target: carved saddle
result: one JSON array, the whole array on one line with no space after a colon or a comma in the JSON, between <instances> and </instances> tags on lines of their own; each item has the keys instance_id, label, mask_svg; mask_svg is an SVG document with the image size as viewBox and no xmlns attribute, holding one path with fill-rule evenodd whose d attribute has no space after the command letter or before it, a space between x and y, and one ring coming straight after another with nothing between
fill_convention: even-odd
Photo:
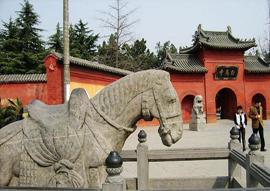
<instances>
[{"instance_id":1,"label":"carved saddle","mask_svg":"<svg viewBox=\"0 0 270 191\"><path fill-rule=\"evenodd\" d=\"M89 99L87 94L85 90L81 88L78 88L73 90L71 94L70 99L67 103L59 105L48 105L38 100L31 101L28 105L28 110L29 116L33 119L43 127L47 128L51 128L48 126L50 126L60 122L61 120L66 121L68 120L71 126L78 129L82 124L84 122L84 118L86 110L88 105Z\"/></svg>"},{"instance_id":2,"label":"carved saddle","mask_svg":"<svg viewBox=\"0 0 270 191\"><path fill-rule=\"evenodd\" d=\"M49 106L40 101L36 100L29 103L28 108L29 116L22 122L23 132L23 143L26 151L35 163L36 163L40 166L46 167L53 166L56 174L49 182L47 186L58 186L55 185L59 178L62 179L66 176L67 179L74 177L69 181L74 183L75 187L83 187L83 178L78 173L73 170L74 163L79 157L83 143L84 137L84 130L83 126L86 114L86 111L89 105L89 99L85 89L76 89L72 91L69 102L59 105Z\"/></svg>"}]
</instances>

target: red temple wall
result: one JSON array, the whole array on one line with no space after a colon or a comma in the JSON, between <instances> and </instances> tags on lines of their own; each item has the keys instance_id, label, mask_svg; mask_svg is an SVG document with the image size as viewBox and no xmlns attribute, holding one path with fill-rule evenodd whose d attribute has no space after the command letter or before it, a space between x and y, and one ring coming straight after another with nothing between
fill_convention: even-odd
<instances>
[{"instance_id":1,"label":"red temple wall","mask_svg":"<svg viewBox=\"0 0 270 191\"><path fill-rule=\"evenodd\" d=\"M209 71L205 74L205 85L206 83L205 90L206 95L205 98L205 102L207 103L205 108L206 116L207 123L216 123L216 104L215 99L217 94L221 89L228 88L234 92L237 100L237 102L230 107L235 109L230 110L228 116L232 116L236 109L237 105L243 105L245 110L245 102L244 71L244 60L242 51L224 51L204 50L198 54L198 58L202 63ZM215 80L215 70L216 66L237 66L239 67L238 71L238 75L236 80Z\"/></svg>"},{"instance_id":2,"label":"red temple wall","mask_svg":"<svg viewBox=\"0 0 270 191\"><path fill-rule=\"evenodd\" d=\"M44 60L44 64L46 68L48 89L48 104L51 105L55 105L64 103L63 86L64 82L63 81L64 72L63 71L64 66L61 64L57 64L57 60L55 56L51 55L48 55Z\"/></svg>"},{"instance_id":3,"label":"red temple wall","mask_svg":"<svg viewBox=\"0 0 270 191\"><path fill-rule=\"evenodd\" d=\"M270 93L269 89L270 85L270 74L246 74L245 77L245 91L246 103L245 101L246 107L246 112L248 113L250 107L254 104L254 99L252 104L252 102L253 96L256 100L256 94L260 94L264 97L265 101L265 103L262 103L262 106L265 107L263 111L265 112L265 117L266 119L270 119L270 102L269 97L270 99ZM264 102L264 100L261 101Z\"/></svg>"},{"instance_id":4,"label":"red temple wall","mask_svg":"<svg viewBox=\"0 0 270 191\"><path fill-rule=\"evenodd\" d=\"M204 102L203 104L205 109L205 101L204 80L204 74L184 74L174 73L170 70L171 76L171 80L172 84L176 91L179 97L179 99L181 106L183 121L184 123L188 123L190 119L190 116L193 105L193 96L199 95L203 95Z\"/></svg>"},{"instance_id":5,"label":"red temple wall","mask_svg":"<svg viewBox=\"0 0 270 191\"><path fill-rule=\"evenodd\" d=\"M3 102L4 99L11 99L16 100L17 96L20 99L23 105L28 105L29 102L33 100L38 99L46 103L48 103L47 90L47 84L45 83L12 83L8 84L0 84L0 96Z\"/></svg>"}]
</instances>

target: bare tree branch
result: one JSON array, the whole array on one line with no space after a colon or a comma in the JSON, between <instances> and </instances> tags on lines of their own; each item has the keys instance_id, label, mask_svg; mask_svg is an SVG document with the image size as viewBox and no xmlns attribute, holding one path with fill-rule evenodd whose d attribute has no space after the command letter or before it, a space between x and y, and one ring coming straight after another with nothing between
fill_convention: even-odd
<instances>
[{"instance_id":1,"label":"bare tree branch","mask_svg":"<svg viewBox=\"0 0 270 191\"><path fill-rule=\"evenodd\" d=\"M119 64L119 54L120 48L123 44L124 41L124 43L129 42L133 39L132 34L133 36L133 32L129 31L130 27L132 26L139 21L139 19L129 22L129 17L139 8L136 8L132 10L125 13L125 8L127 7L128 3L129 2L122 2L125 0L115 0L115 5L109 5L109 8L113 11L115 11L113 13L102 11L98 12L105 16L109 18L105 19L101 18L96 19L100 21L105 25L101 26L105 28L111 29L115 32L112 33L115 34L116 40L116 53L115 51L116 57L116 64L114 65L118 66Z\"/></svg>"},{"instance_id":2,"label":"bare tree branch","mask_svg":"<svg viewBox=\"0 0 270 191\"><path fill-rule=\"evenodd\" d=\"M100 13L106 15L115 19L117 19L117 17L112 14L108 12L102 11L97 11Z\"/></svg>"}]
</instances>

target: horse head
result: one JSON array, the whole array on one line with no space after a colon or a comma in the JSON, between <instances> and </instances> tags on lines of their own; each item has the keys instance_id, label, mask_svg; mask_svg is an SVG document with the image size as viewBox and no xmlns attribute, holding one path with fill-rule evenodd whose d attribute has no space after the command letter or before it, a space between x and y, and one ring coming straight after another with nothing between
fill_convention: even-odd
<instances>
[{"instance_id":1,"label":"horse head","mask_svg":"<svg viewBox=\"0 0 270 191\"><path fill-rule=\"evenodd\" d=\"M177 94L171 83L169 74L164 72L164 75L159 79L157 81L153 88L143 93L142 98L142 114L143 118L147 121L152 120L153 117L157 118L160 122L160 126L158 131L160 135L162 141L165 146L170 146L178 141L182 136L182 128L183 124L181 111L179 99Z\"/></svg>"},{"instance_id":2,"label":"horse head","mask_svg":"<svg viewBox=\"0 0 270 191\"><path fill-rule=\"evenodd\" d=\"M159 134L160 134L163 144L167 146L170 146L178 141L182 135L182 116L178 96L170 81L170 76L168 72L157 70L148 70L146 71L138 72L127 76L111 84L99 92L91 101L92 104L99 115L109 124L118 130L122 130L129 134L135 131L135 127L138 120L142 118L147 121L157 118L160 122Z\"/></svg>"}]
</instances>

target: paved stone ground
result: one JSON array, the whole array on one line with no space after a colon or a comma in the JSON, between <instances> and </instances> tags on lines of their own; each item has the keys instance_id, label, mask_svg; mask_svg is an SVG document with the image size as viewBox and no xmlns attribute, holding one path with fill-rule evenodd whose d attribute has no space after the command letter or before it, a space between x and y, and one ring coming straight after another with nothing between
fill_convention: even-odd
<instances>
[{"instance_id":1,"label":"paved stone ground","mask_svg":"<svg viewBox=\"0 0 270 191\"><path fill-rule=\"evenodd\" d=\"M230 137L230 131L233 125L233 121L229 120L218 120L218 122L214 124L206 124L206 131L190 131L188 124L184 124L183 129L184 129L183 136L177 143L169 148L163 145L157 131L159 127L150 127L138 128L127 140L122 150L135 150L138 143L137 136L140 130L144 129L147 134L147 142L149 150L158 149L185 148L227 148ZM206 161L190 161L168 162L151 162L149 166L150 166L149 174L150 178L172 178L203 177L224 176L228 176L228 160L208 160ZM265 152L260 153L265 156L265 165L270 168L270 120L265 120L265 132L266 149L269 149ZM135 162L125 162L123 165L124 169L122 176L126 178L132 178L137 176L137 167ZM246 129L246 138L247 142L252 133L251 122L248 122L248 125ZM243 168L243 172L242 178L245 178L245 172ZM244 153L248 153L249 149L248 150Z\"/></svg>"}]
</instances>

